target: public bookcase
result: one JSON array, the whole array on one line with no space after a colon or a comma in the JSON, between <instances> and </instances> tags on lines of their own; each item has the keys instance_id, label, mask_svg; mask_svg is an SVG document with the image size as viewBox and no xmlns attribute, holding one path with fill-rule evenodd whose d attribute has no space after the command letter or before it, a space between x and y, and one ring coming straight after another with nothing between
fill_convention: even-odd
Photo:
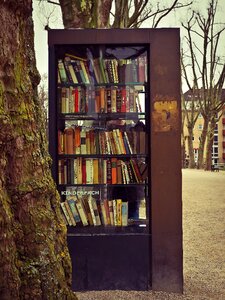
<instances>
[{"instance_id":1,"label":"public bookcase","mask_svg":"<svg viewBox=\"0 0 225 300\"><path fill-rule=\"evenodd\" d=\"M73 269L73 279L72 286L74 290L104 290L109 289L144 290L148 289L181 292L183 288L182 253L182 212L181 189L181 153L180 138L181 130L179 29L72 29L68 30L50 30L48 35L49 51L49 149L53 160L52 173L61 197L61 205L62 215L68 227L68 245L71 256Z\"/></svg>"}]
</instances>

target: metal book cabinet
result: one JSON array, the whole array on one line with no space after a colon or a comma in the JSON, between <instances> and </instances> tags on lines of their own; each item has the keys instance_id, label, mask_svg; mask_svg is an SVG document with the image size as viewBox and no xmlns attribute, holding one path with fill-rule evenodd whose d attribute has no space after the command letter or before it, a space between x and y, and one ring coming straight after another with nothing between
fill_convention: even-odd
<instances>
[{"instance_id":1,"label":"metal book cabinet","mask_svg":"<svg viewBox=\"0 0 225 300\"><path fill-rule=\"evenodd\" d=\"M180 136L181 130L179 29L72 29L70 30L50 30L48 36L49 52L49 148L53 160L52 173L62 200L61 207L64 218L68 225L68 244L73 266L73 279L72 286L74 290L104 290L109 289L144 290L148 289L181 292L183 288L182 247L181 155Z\"/></svg>"}]
</instances>

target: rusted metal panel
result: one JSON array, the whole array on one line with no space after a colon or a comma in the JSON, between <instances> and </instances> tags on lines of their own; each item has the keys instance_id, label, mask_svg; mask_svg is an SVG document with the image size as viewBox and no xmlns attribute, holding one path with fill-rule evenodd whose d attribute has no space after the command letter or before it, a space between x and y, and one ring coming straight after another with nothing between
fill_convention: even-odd
<instances>
[{"instance_id":1,"label":"rusted metal panel","mask_svg":"<svg viewBox=\"0 0 225 300\"><path fill-rule=\"evenodd\" d=\"M182 292L183 288L182 222L181 161L181 113L180 90L180 78L179 29L165 29L158 32L154 32L155 37L151 45L150 65L151 75L150 85L151 89L151 184L152 193L151 195L152 201L152 288L155 290L160 290Z\"/></svg>"}]
</instances>

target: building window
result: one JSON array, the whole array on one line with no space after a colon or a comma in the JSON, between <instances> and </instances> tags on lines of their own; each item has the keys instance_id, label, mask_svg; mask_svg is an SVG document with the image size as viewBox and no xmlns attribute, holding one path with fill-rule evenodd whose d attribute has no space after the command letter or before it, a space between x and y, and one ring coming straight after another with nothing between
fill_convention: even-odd
<instances>
[{"instance_id":1,"label":"building window","mask_svg":"<svg viewBox=\"0 0 225 300\"><path fill-rule=\"evenodd\" d=\"M218 124L216 124L214 131L214 133L218 133Z\"/></svg>"},{"instance_id":2,"label":"building window","mask_svg":"<svg viewBox=\"0 0 225 300\"><path fill-rule=\"evenodd\" d=\"M200 112L198 117L200 118L204 118L203 117L201 113Z\"/></svg>"},{"instance_id":3,"label":"building window","mask_svg":"<svg viewBox=\"0 0 225 300\"><path fill-rule=\"evenodd\" d=\"M214 152L213 150L214 154L218 154L218 148L214 148Z\"/></svg>"},{"instance_id":4,"label":"building window","mask_svg":"<svg viewBox=\"0 0 225 300\"><path fill-rule=\"evenodd\" d=\"M199 130L202 130L203 129L203 125L201 124L199 124L198 127Z\"/></svg>"},{"instance_id":5,"label":"building window","mask_svg":"<svg viewBox=\"0 0 225 300\"><path fill-rule=\"evenodd\" d=\"M194 140L194 136L193 135L192 140Z\"/></svg>"}]
</instances>

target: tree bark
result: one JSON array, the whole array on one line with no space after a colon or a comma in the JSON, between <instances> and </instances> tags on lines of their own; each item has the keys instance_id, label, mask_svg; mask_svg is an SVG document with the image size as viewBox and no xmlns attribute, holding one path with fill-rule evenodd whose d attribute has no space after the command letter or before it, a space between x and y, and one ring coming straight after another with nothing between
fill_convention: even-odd
<instances>
[{"instance_id":1,"label":"tree bark","mask_svg":"<svg viewBox=\"0 0 225 300\"><path fill-rule=\"evenodd\" d=\"M112 0L81 0L83 1L77 0L59 0L62 12L63 19L63 23L65 28L105 28L109 27L109 18L112 2Z\"/></svg>"},{"instance_id":2,"label":"tree bark","mask_svg":"<svg viewBox=\"0 0 225 300\"><path fill-rule=\"evenodd\" d=\"M207 118L205 117L204 116L204 121L202 133L200 139L199 150L198 155L198 159L197 168L199 169L203 169L204 167L204 152L207 135L208 129L208 124L209 122Z\"/></svg>"},{"instance_id":3,"label":"tree bark","mask_svg":"<svg viewBox=\"0 0 225 300\"><path fill-rule=\"evenodd\" d=\"M216 121L214 117L209 126L209 127L207 139L206 148L206 157L205 166L205 170L211 170L212 162L212 149L214 136L214 132L216 127Z\"/></svg>"},{"instance_id":4,"label":"tree bark","mask_svg":"<svg viewBox=\"0 0 225 300\"><path fill-rule=\"evenodd\" d=\"M47 149L47 141L43 124L44 120L37 94L37 86L40 79L36 67L33 39L34 37L32 17L32 0L18 1L14 0L0 1L0 39L1 43L0 52L0 181L0 221L1 225L0 240L0 300L19 299L77 299L70 289L71 279L71 264L68 252L66 238L66 228L61 217L58 194L50 172L51 161Z\"/></svg>"},{"instance_id":5,"label":"tree bark","mask_svg":"<svg viewBox=\"0 0 225 300\"><path fill-rule=\"evenodd\" d=\"M189 158L189 162L188 167L191 168L195 168L194 152L193 145L193 129L192 127L188 127L188 134L189 132L188 139L188 144Z\"/></svg>"}]
</instances>

